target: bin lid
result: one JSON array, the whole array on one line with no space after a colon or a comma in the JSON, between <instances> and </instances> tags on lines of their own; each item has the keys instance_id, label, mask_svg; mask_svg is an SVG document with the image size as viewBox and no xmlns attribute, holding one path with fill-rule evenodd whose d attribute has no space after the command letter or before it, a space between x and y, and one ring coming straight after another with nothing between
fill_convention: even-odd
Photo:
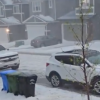
<instances>
[{"instance_id":1,"label":"bin lid","mask_svg":"<svg viewBox=\"0 0 100 100\"><path fill-rule=\"evenodd\" d=\"M18 75L22 73L21 71L17 71L13 73L9 73L6 75L10 76L14 76Z\"/></svg>"},{"instance_id":2,"label":"bin lid","mask_svg":"<svg viewBox=\"0 0 100 100\"><path fill-rule=\"evenodd\" d=\"M16 72L16 70L4 70L6 71L1 71L0 74L7 74Z\"/></svg>"},{"instance_id":3,"label":"bin lid","mask_svg":"<svg viewBox=\"0 0 100 100\"><path fill-rule=\"evenodd\" d=\"M32 73L26 72L22 72L22 73L17 76L26 77L31 77L32 76L36 77L38 76Z\"/></svg>"}]
</instances>

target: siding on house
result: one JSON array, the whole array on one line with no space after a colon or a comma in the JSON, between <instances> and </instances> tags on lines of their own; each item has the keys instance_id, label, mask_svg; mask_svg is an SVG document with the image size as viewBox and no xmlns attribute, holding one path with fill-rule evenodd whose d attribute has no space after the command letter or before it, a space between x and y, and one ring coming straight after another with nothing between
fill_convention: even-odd
<instances>
[{"instance_id":1,"label":"siding on house","mask_svg":"<svg viewBox=\"0 0 100 100\"><path fill-rule=\"evenodd\" d=\"M20 13L14 13L13 11L13 16L22 22L28 18L29 18L30 14L29 16L29 4L18 4L19 6Z\"/></svg>"},{"instance_id":2,"label":"siding on house","mask_svg":"<svg viewBox=\"0 0 100 100\"><path fill-rule=\"evenodd\" d=\"M32 6L33 8L33 1L37 1L36 0L33 0L30 2L30 15L37 15L41 14L44 15L48 15L48 1L46 0L37 0L38 1L41 2L41 11L39 12L34 12Z\"/></svg>"},{"instance_id":3,"label":"siding on house","mask_svg":"<svg viewBox=\"0 0 100 100\"><path fill-rule=\"evenodd\" d=\"M5 5L5 17L8 17L13 16L13 5Z\"/></svg>"}]
</instances>

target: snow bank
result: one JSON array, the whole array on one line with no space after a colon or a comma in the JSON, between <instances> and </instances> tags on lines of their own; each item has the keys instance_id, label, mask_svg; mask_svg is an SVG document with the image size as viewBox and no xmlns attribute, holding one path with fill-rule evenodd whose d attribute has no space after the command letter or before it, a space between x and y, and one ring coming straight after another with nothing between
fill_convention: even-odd
<instances>
[{"instance_id":1,"label":"snow bank","mask_svg":"<svg viewBox=\"0 0 100 100\"><path fill-rule=\"evenodd\" d=\"M7 93L3 91L0 91L0 100L87 100L86 95L84 95L70 91L66 90L57 89L45 87L40 85L36 85L36 96L34 97L25 98L24 96L20 96L19 94L19 96L15 96L11 93ZM91 100L99 100L100 98L99 97L91 96ZM0 83L0 87L2 90L2 87ZM0 82L1 83L1 79Z\"/></svg>"}]
</instances>

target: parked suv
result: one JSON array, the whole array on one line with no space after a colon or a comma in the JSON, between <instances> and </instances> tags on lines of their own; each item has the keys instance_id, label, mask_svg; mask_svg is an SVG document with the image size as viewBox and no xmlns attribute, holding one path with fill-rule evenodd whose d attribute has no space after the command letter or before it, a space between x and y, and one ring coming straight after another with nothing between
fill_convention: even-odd
<instances>
[{"instance_id":1,"label":"parked suv","mask_svg":"<svg viewBox=\"0 0 100 100\"><path fill-rule=\"evenodd\" d=\"M1 45L0 46L0 70L4 69L11 68L14 70L18 69L19 67L20 62L19 57L17 52L13 52L6 49L6 48Z\"/></svg>"},{"instance_id":2,"label":"parked suv","mask_svg":"<svg viewBox=\"0 0 100 100\"><path fill-rule=\"evenodd\" d=\"M50 58L47 64L46 65L46 78L47 78L50 83L51 81L51 83L53 87L57 87L61 85L62 85L63 82L74 82L83 83L84 85L85 81L83 70L83 64L84 66L83 61L82 50L73 50L69 52L53 54ZM85 65L86 69L87 77L88 83L89 83L91 88L98 94L100 94L100 52L99 52L95 50L85 50L85 54L86 58L85 60L86 66Z\"/></svg>"},{"instance_id":3,"label":"parked suv","mask_svg":"<svg viewBox=\"0 0 100 100\"><path fill-rule=\"evenodd\" d=\"M38 47L48 46L53 45L60 43L61 43L61 40L55 37L51 36L39 36L37 37L31 41L31 46Z\"/></svg>"}]
</instances>

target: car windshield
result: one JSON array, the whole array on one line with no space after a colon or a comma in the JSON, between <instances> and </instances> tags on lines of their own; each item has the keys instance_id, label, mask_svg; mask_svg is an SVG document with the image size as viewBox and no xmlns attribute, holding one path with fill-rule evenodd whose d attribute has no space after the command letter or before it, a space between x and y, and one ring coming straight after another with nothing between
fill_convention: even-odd
<instances>
[{"instance_id":1,"label":"car windshield","mask_svg":"<svg viewBox=\"0 0 100 100\"><path fill-rule=\"evenodd\" d=\"M6 48L4 48L1 44L0 46L0 51L6 50Z\"/></svg>"},{"instance_id":2,"label":"car windshield","mask_svg":"<svg viewBox=\"0 0 100 100\"><path fill-rule=\"evenodd\" d=\"M95 53L97 54L92 54L92 55L87 57L87 58L91 63L96 64L100 64L100 53Z\"/></svg>"}]
</instances>

